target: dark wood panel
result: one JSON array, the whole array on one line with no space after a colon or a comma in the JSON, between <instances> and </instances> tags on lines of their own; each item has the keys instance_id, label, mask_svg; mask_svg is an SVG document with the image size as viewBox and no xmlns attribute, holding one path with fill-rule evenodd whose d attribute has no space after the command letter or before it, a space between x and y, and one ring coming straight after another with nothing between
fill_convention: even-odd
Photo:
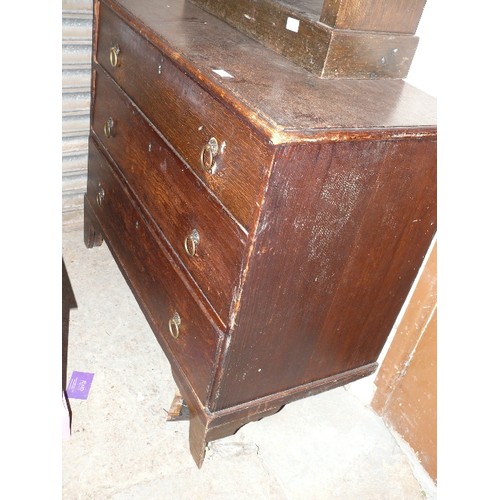
<instances>
[{"instance_id":1,"label":"dark wood panel","mask_svg":"<svg viewBox=\"0 0 500 500\"><path fill-rule=\"evenodd\" d=\"M400 80L384 79L372 80L321 79L276 54L188 1L172 0L168 10L160 0L105 0L138 31L160 48L201 85L254 125L274 144L304 140L338 140L350 136L381 138L391 136L400 136L419 127L423 135L429 129L434 130L436 122L435 99ZM235 78L222 78L213 73L212 68L223 68Z\"/></svg>"},{"instance_id":2,"label":"dark wood panel","mask_svg":"<svg viewBox=\"0 0 500 500\"><path fill-rule=\"evenodd\" d=\"M349 383L371 374L375 371L378 364L374 363L358 369L353 370L316 382L311 383L263 398L255 400L225 410L213 411L200 408L196 397L186 383L174 375L175 380L185 397L191 413L190 432L190 444L191 452L198 466L202 466L207 442L229 436L247 423L259 420L278 411L288 403L320 393Z\"/></svg>"},{"instance_id":3,"label":"dark wood panel","mask_svg":"<svg viewBox=\"0 0 500 500\"><path fill-rule=\"evenodd\" d=\"M415 33L427 0L324 0L323 8L321 12L321 22L336 28L350 30L376 31L411 34Z\"/></svg>"},{"instance_id":4,"label":"dark wood panel","mask_svg":"<svg viewBox=\"0 0 500 500\"><path fill-rule=\"evenodd\" d=\"M148 227L148 221L141 214L102 155L91 140L89 150L89 170L87 196L87 202L102 228L106 240L159 341L166 353L174 370L180 369L202 401L206 401L210 391L221 338L220 332L202 311L178 273L167 253L154 238ZM168 324L177 311L181 320L178 330L178 338L174 338L170 332L170 325L175 335L175 326ZM97 201L101 191L101 202Z\"/></svg>"},{"instance_id":5,"label":"dark wood panel","mask_svg":"<svg viewBox=\"0 0 500 500\"><path fill-rule=\"evenodd\" d=\"M123 173L139 200L150 214L160 230L214 307L224 324L227 324L233 289L237 286L245 247L246 235L188 167L178 158L155 132L133 104L104 72L98 70L96 80L96 100L92 126L100 140ZM187 254L185 245L193 230L197 231L199 240L194 257ZM104 126L110 116L114 122L111 137L105 137ZM187 242L189 251L193 250L191 243Z\"/></svg>"},{"instance_id":6,"label":"dark wood panel","mask_svg":"<svg viewBox=\"0 0 500 500\"><path fill-rule=\"evenodd\" d=\"M100 5L94 56L93 109L92 159L86 201L85 234L88 247L101 243L103 234L172 364L174 376L191 409L190 444L197 464L202 462L206 441L223 437L241 425L278 409L284 403L349 382L373 372L380 352L436 230L436 147L435 100L399 80L320 79L187 1L137 0L104 0ZM194 220L208 224L215 261L197 274L181 256L184 233ZM234 283L238 285L216 300L228 319L226 336L220 331L205 289ZM351 30L341 52L330 46L330 55L357 64L354 54L362 52L362 40ZM216 166L207 173L200 167L201 148L211 136L225 147L216 152ZM176 311L181 319L179 339L175 340L167 331ZM102 134L109 107L116 120L109 140ZM246 244L246 257L235 247L234 232L239 235L237 245ZM107 164L95 146L104 148Z\"/></svg>"},{"instance_id":7,"label":"dark wood panel","mask_svg":"<svg viewBox=\"0 0 500 500\"><path fill-rule=\"evenodd\" d=\"M296 6L274 0L241 0L237 2L228 2L224 0L190 0L204 9L293 62L322 78L403 78L407 75L414 55L418 40L411 36L400 36L395 33L385 33L384 29L369 32L364 31L336 30L302 12L299 1Z\"/></svg>"},{"instance_id":8,"label":"dark wood panel","mask_svg":"<svg viewBox=\"0 0 500 500\"><path fill-rule=\"evenodd\" d=\"M315 74L321 75L323 66L327 56L331 34L326 27L305 18L297 16L291 21L288 19L292 13L289 9L279 3L268 1L243 0L236 2L227 2L220 0L192 0L194 3L248 35Z\"/></svg>"},{"instance_id":9,"label":"dark wood panel","mask_svg":"<svg viewBox=\"0 0 500 500\"><path fill-rule=\"evenodd\" d=\"M217 408L224 408L375 362L410 288L436 229L436 141L416 139L412 141L379 141L284 147L279 154L271 179L259 225L248 277L244 285L239 312L222 373Z\"/></svg>"},{"instance_id":10,"label":"dark wood panel","mask_svg":"<svg viewBox=\"0 0 500 500\"><path fill-rule=\"evenodd\" d=\"M255 199L261 189L264 172L272 153L260 139L229 110L184 74L157 49L134 31L102 4L100 13L101 33L97 50L97 60L106 69L159 130L173 147L243 226L248 228L255 212ZM201 151L213 136L218 141L219 151L215 158L215 166L209 173L200 166ZM120 50L118 66L112 67L110 60L110 50L116 44ZM244 163L245 168L239 168Z\"/></svg>"},{"instance_id":11,"label":"dark wood panel","mask_svg":"<svg viewBox=\"0 0 500 500\"><path fill-rule=\"evenodd\" d=\"M418 44L418 38L413 36L397 36L377 33L351 32L347 30L337 30L332 33L328 54L323 66L321 76L327 78L406 78Z\"/></svg>"}]
</instances>

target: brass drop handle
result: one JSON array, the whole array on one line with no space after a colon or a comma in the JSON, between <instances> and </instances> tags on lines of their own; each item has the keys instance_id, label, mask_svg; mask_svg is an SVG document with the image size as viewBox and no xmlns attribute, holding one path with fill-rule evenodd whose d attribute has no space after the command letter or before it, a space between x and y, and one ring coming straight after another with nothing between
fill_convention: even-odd
<instances>
[{"instance_id":1,"label":"brass drop handle","mask_svg":"<svg viewBox=\"0 0 500 500\"><path fill-rule=\"evenodd\" d=\"M219 147L218 142L213 136L203 147L201 151L200 158L201 167L207 172L211 172L211 171L215 165L216 154L217 155L219 151Z\"/></svg>"},{"instance_id":2,"label":"brass drop handle","mask_svg":"<svg viewBox=\"0 0 500 500\"><path fill-rule=\"evenodd\" d=\"M178 313L174 312L173 316L170 319L168 325L170 334L171 334L173 338L177 339L179 336L180 327L181 323L181 319Z\"/></svg>"},{"instance_id":3,"label":"brass drop handle","mask_svg":"<svg viewBox=\"0 0 500 500\"><path fill-rule=\"evenodd\" d=\"M97 193L96 197L96 201L98 206L102 206L102 202L103 202L105 196L105 192L103 188L101 187L100 187Z\"/></svg>"},{"instance_id":4,"label":"brass drop handle","mask_svg":"<svg viewBox=\"0 0 500 500\"><path fill-rule=\"evenodd\" d=\"M114 129L115 125L114 121L112 117L109 117L106 121L104 125L104 133L107 138L113 137L114 133Z\"/></svg>"},{"instance_id":5,"label":"brass drop handle","mask_svg":"<svg viewBox=\"0 0 500 500\"><path fill-rule=\"evenodd\" d=\"M110 61L110 63L112 67L116 67L120 65L120 53L121 51L118 45L119 44L114 44L110 49L109 55Z\"/></svg>"},{"instance_id":6,"label":"brass drop handle","mask_svg":"<svg viewBox=\"0 0 500 500\"><path fill-rule=\"evenodd\" d=\"M193 229L191 233L185 238L184 243L184 248L186 252L190 257L194 257L196 253L197 248L200 242L200 236L197 230Z\"/></svg>"}]
</instances>

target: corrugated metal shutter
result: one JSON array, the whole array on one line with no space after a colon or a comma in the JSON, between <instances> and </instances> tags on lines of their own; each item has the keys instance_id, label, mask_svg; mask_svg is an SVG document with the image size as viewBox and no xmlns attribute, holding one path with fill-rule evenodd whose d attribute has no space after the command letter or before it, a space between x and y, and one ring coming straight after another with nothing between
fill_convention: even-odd
<instances>
[{"instance_id":1,"label":"corrugated metal shutter","mask_svg":"<svg viewBox=\"0 0 500 500\"><path fill-rule=\"evenodd\" d=\"M89 124L91 67L92 21L92 0L63 0L62 5L62 149L62 189L63 231L79 229L83 226L83 195L86 189L86 177Z\"/></svg>"}]
</instances>

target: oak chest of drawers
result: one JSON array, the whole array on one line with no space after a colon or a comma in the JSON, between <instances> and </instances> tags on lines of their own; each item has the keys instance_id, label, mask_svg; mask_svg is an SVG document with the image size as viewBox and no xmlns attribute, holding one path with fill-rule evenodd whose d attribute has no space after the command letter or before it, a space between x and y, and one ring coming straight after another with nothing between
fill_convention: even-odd
<instances>
[{"instance_id":1,"label":"oak chest of drawers","mask_svg":"<svg viewBox=\"0 0 500 500\"><path fill-rule=\"evenodd\" d=\"M373 372L379 355L436 231L436 134L434 100L399 80L321 80L278 56L192 4L178 0L103 0L94 2L92 103L87 192L85 198L85 242L88 248L106 241L171 364L173 376L190 411L190 447L197 465L202 464L207 442L233 433L244 424L275 412L288 402L356 380Z\"/></svg>"}]
</instances>

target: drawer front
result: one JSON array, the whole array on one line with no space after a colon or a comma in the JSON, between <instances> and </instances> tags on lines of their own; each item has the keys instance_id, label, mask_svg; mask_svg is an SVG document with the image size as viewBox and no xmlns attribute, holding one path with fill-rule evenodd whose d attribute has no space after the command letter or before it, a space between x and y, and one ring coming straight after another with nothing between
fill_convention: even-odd
<instances>
[{"instance_id":1,"label":"drawer front","mask_svg":"<svg viewBox=\"0 0 500 500\"><path fill-rule=\"evenodd\" d=\"M171 362L176 361L202 401L207 401L212 380L221 336L219 331L204 313L178 274L166 252L159 244L151 232L136 206L107 162L91 140L90 140L87 197L96 215L113 252L127 277L161 344L166 351Z\"/></svg>"},{"instance_id":2,"label":"drawer front","mask_svg":"<svg viewBox=\"0 0 500 500\"><path fill-rule=\"evenodd\" d=\"M248 230L262 186L265 168L270 164L272 151L233 113L182 72L155 47L128 26L105 5L101 3L100 14L100 28L97 51L97 60L113 77L196 173L210 188L240 223ZM217 148L212 140L213 148L209 144L211 138L217 139Z\"/></svg>"},{"instance_id":3,"label":"drawer front","mask_svg":"<svg viewBox=\"0 0 500 500\"><path fill-rule=\"evenodd\" d=\"M239 277L246 235L188 167L175 155L144 118L135 106L104 72L96 71L93 130L123 173L137 197L152 217L222 320L226 324L231 303L231 295Z\"/></svg>"}]
</instances>

